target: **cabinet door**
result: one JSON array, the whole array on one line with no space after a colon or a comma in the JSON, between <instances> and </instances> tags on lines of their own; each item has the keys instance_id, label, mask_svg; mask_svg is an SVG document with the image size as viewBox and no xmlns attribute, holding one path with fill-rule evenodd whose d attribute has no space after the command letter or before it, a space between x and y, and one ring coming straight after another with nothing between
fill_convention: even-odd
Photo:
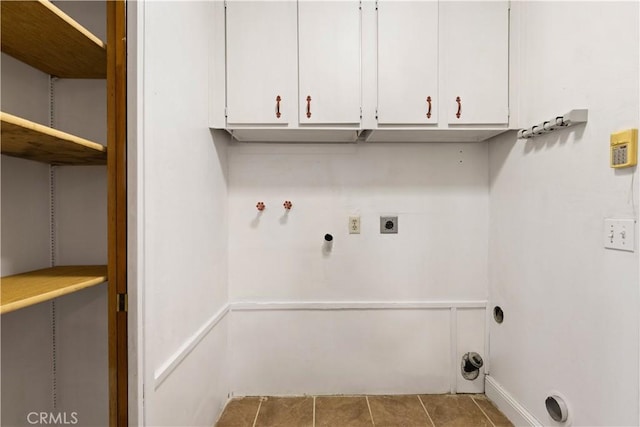
<instances>
[{"instance_id":1,"label":"cabinet door","mask_svg":"<svg viewBox=\"0 0 640 427\"><path fill-rule=\"evenodd\" d=\"M297 9L295 1L258 1L228 0L226 12L227 97L227 124L285 125L297 122Z\"/></svg>"},{"instance_id":2,"label":"cabinet door","mask_svg":"<svg viewBox=\"0 0 640 427\"><path fill-rule=\"evenodd\" d=\"M441 49L443 91L442 96L446 97L447 117L449 124L508 124L508 5L506 1L473 1L467 2L445 1L440 3Z\"/></svg>"},{"instance_id":3,"label":"cabinet door","mask_svg":"<svg viewBox=\"0 0 640 427\"><path fill-rule=\"evenodd\" d=\"M351 0L337 1L300 0L298 5L299 21L299 98L300 102L299 117L300 124L345 124L358 125L360 121L361 90L360 53L360 13L359 2Z\"/></svg>"},{"instance_id":4,"label":"cabinet door","mask_svg":"<svg viewBox=\"0 0 640 427\"><path fill-rule=\"evenodd\" d=\"M440 100L438 96L438 1L413 1L379 0L378 5L378 124L437 124L437 107Z\"/></svg>"}]
</instances>

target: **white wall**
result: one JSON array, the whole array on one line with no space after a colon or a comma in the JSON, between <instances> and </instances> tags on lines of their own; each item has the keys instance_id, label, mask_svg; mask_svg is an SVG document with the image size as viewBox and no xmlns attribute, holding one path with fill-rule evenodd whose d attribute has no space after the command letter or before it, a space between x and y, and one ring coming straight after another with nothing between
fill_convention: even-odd
<instances>
[{"instance_id":1,"label":"white wall","mask_svg":"<svg viewBox=\"0 0 640 427\"><path fill-rule=\"evenodd\" d=\"M213 425L227 398L228 386L226 375L227 228L226 135L210 132L207 126L208 104L208 57L211 2L137 2L137 27L132 37L136 38L138 79L132 85L137 103L129 107L136 109L138 138L130 141L137 164L132 185L137 195L134 206L130 206L136 245L130 263L137 276L129 285L136 288L138 304L137 310L143 330L139 331L138 342L144 353L141 363L144 387L144 413L141 422L147 425Z\"/></svg>"},{"instance_id":2,"label":"white wall","mask_svg":"<svg viewBox=\"0 0 640 427\"><path fill-rule=\"evenodd\" d=\"M516 141L513 132L490 140L490 307L498 303L505 310L504 324L490 323L491 377L543 425L553 424L544 407L544 398L554 389L568 399L574 425L638 425L639 386L638 381L638 254L603 249L603 219L607 217L637 218L637 169L615 171L609 168L609 133L638 126L639 108L638 87L638 2L528 2L515 5L521 19L519 55L521 60L515 75L520 101L521 126L529 126L576 108L589 108L589 123L527 141Z\"/></svg>"},{"instance_id":3,"label":"white wall","mask_svg":"<svg viewBox=\"0 0 640 427\"><path fill-rule=\"evenodd\" d=\"M26 416L30 411L50 410L52 403L52 347L51 308L50 303L43 303L0 316L1 340L1 387L3 391L1 404L2 422L6 425L26 425ZM2 276L9 275L49 266L49 169L47 165L3 156L1 160L2 234ZM3 72L8 61L3 57ZM3 86L6 81L3 74Z\"/></svg>"},{"instance_id":4,"label":"white wall","mask_svg":"<svg viewBox=\"0 0 640 427\"><path fill-rule=\"evenodd\" d=\"M281 301L362 300L486 299L488 199L487 144L384 144L302 145L237 143L230 147L229 158L230 181L229 208L230 297L232 301L251 300ZM393 235L379 234L380 215L398 215L400 233ZM361 216L361 235L349 235L347 227L350 214ZM326 257L322 251L324 233L334 234L333 251ZM282 205L285 200L292 200L293 208L287 214ZM268 207L259 215L255 205L262 200Z\"/></svg>"},{"instance_id":5,"label":"white wall","mask_svg":"<svg viewBox=\"0 0 640 427\"><path fill-rule=\"evenodd\" d=\"M233 143L229 149L229 293L233 304L230 334L232 369L232 391L236 394L360 393L367 392L391 393L465 391L482 391L482 380L472 384L461 379L458 372L462 350L484 352L484 302L487 297L488 183L488 149L486 144L265 144ZM459 333L451 308L463 301L476 301L474 314L461 320L470 336ZM398 215L399 235L379 234L379 215ZM348 216L361 216L361 235L348 235ZM332 252L323 253L323 237L328 232L334 236ZM282 205L285 200L293 201L293 209L287 214ZM255 206L259 200L268 206L260 215Z\"/></svg>"},{"instance_id":6,"label":"white wall","mask_svg":"<svg viewBox=\"0 0 640 427\"><path fill-rule=\"evenodd\" d=\"M1 404L2 422L8 425L26 425L26 414L33 410L50 410L52 403L52 352L51 305L44 303L1 316L1 387L4 391ZM1 160L1 239L1 275L6 276L49 266L50 259L49 216L49 165L10 157L2 155ZM48 85L48 76L2 53L1 57L2 111L46 124L49 118Z\"/></svg>"},{"instance_id":7,"label":"white wall","mask_svg":"<svg viewBox=\"0 0 640 427\"><path fill-rule=\"evenodd\" d=\"M2 409L3 423L9 425L28 425L27 414L32 411L50 411L70 414L76 411L78 421L84 425L103 425L108 422L107 284L102 285L2 316ZM50 170L47 164L2 156L2 276L50 266ZM106 166L78 167L54 167L54 256L56 265L83 264L107 264ZM104 80L76 80L60 79L53 82L53 124L56 128L102 143L106 143L106 84ZM3 54L2 59L2 110L45 125L49 124L50 96L48 75ZM105 8L103 2L59 2L58 6L103 38L105 31Z\"/></svg>"}]
</instances>

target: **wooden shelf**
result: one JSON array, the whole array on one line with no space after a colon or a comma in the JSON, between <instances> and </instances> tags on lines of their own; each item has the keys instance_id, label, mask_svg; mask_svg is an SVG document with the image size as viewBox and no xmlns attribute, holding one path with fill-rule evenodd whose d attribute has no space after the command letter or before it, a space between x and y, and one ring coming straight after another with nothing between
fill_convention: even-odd
<instances>
[{"instance_id":1,"label":"wooden shelf","mask_svg":"<svg viewBox=\"0 0 640 427\"><path fill-rule=\"evenodd\" d=\"M0 111L2 141L1 148L1 154L58 165L105 165L107 161L107 149L103 145L59 131Z\"/></svg>"},{"instance_id":2,"label":"wooden shelf","mask_svg":"<svg viewBox=\"0 0 640 427\"><path fill-rule=\"evenodd\" d=\"M107 281L107 266L59 266L10 276L3 277L1 281L0 314L6 313L84 289Z\"/></svg>"},{"instance_id":3,"label":"wooden shelf","mask_svg":"<svg viewBox=\"0 0 640 427\"><path fill-rule=\"evenodd\" d=\"M46 73L63 78L106 78L106 48L103 42L47 0L36 1L1 1L1 26L2 30L1 45L2 51Z\"/></svg>"}]
</instances>

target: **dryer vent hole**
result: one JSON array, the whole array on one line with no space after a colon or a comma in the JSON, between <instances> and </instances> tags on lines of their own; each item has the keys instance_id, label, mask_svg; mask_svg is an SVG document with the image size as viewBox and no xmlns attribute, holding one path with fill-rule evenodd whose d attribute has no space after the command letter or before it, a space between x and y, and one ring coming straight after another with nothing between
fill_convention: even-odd
<instances>
[{"instance_id":1,"label":"dryer vent hole","mask_svg":"<svg viewBox=\"0 0 640 427\"><path fill-rule=\"evenodd\" d=\"M561 397L556 395L553 395L546 398L545 403L546 408L549 414L554 421L563 423L567 421L568 417L568 409L566 404Z\"/></svg>"},{"instance_id":2,"label":"dryer vent hole","mask_svg":"<svg viewBox=\"0 0 640 427\"><path fill-rule=\"evenodd\" d=\"M503 323L504 318L504 314L503 311L500 306L495 306L493 312L494 320L499 324Z\"/></svg>"}]
</instances>

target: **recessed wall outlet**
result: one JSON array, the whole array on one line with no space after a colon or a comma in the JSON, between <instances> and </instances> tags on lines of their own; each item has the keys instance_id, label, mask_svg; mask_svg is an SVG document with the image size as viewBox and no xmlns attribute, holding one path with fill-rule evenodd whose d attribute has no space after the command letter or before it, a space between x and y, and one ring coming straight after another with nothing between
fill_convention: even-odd
<instances>
[{"instance_id":1,"label":"recessed wall outlet","mask_svg":"<svg viewBox=\"0 0 640 427\"><path fill-rule=\"evenodd\" d=\"M633 252L635 244L635 220L631 219L605 219L604 224L604 247L606 248Z\"/></svg>"},{"instance_id":2,"label":"recessed wall outlet","mask_svg":"<svg viewBox=\"0 0 640 427\"><path fill-rule=\"evenodd\" d=\"M349 234L360 234L360 217L358 216L350 216L349 219Z\"/></svg>"},{"instance_id":3,"label":"recessed wall outlet","mask_svg":"<svg viewBox=\"0 0 640 427\"><path fill-rule=\"evenodd\" d=\"M398 234L398 216L385 216L380 218L380 234Z\"/></svg>"}]
</instances>

